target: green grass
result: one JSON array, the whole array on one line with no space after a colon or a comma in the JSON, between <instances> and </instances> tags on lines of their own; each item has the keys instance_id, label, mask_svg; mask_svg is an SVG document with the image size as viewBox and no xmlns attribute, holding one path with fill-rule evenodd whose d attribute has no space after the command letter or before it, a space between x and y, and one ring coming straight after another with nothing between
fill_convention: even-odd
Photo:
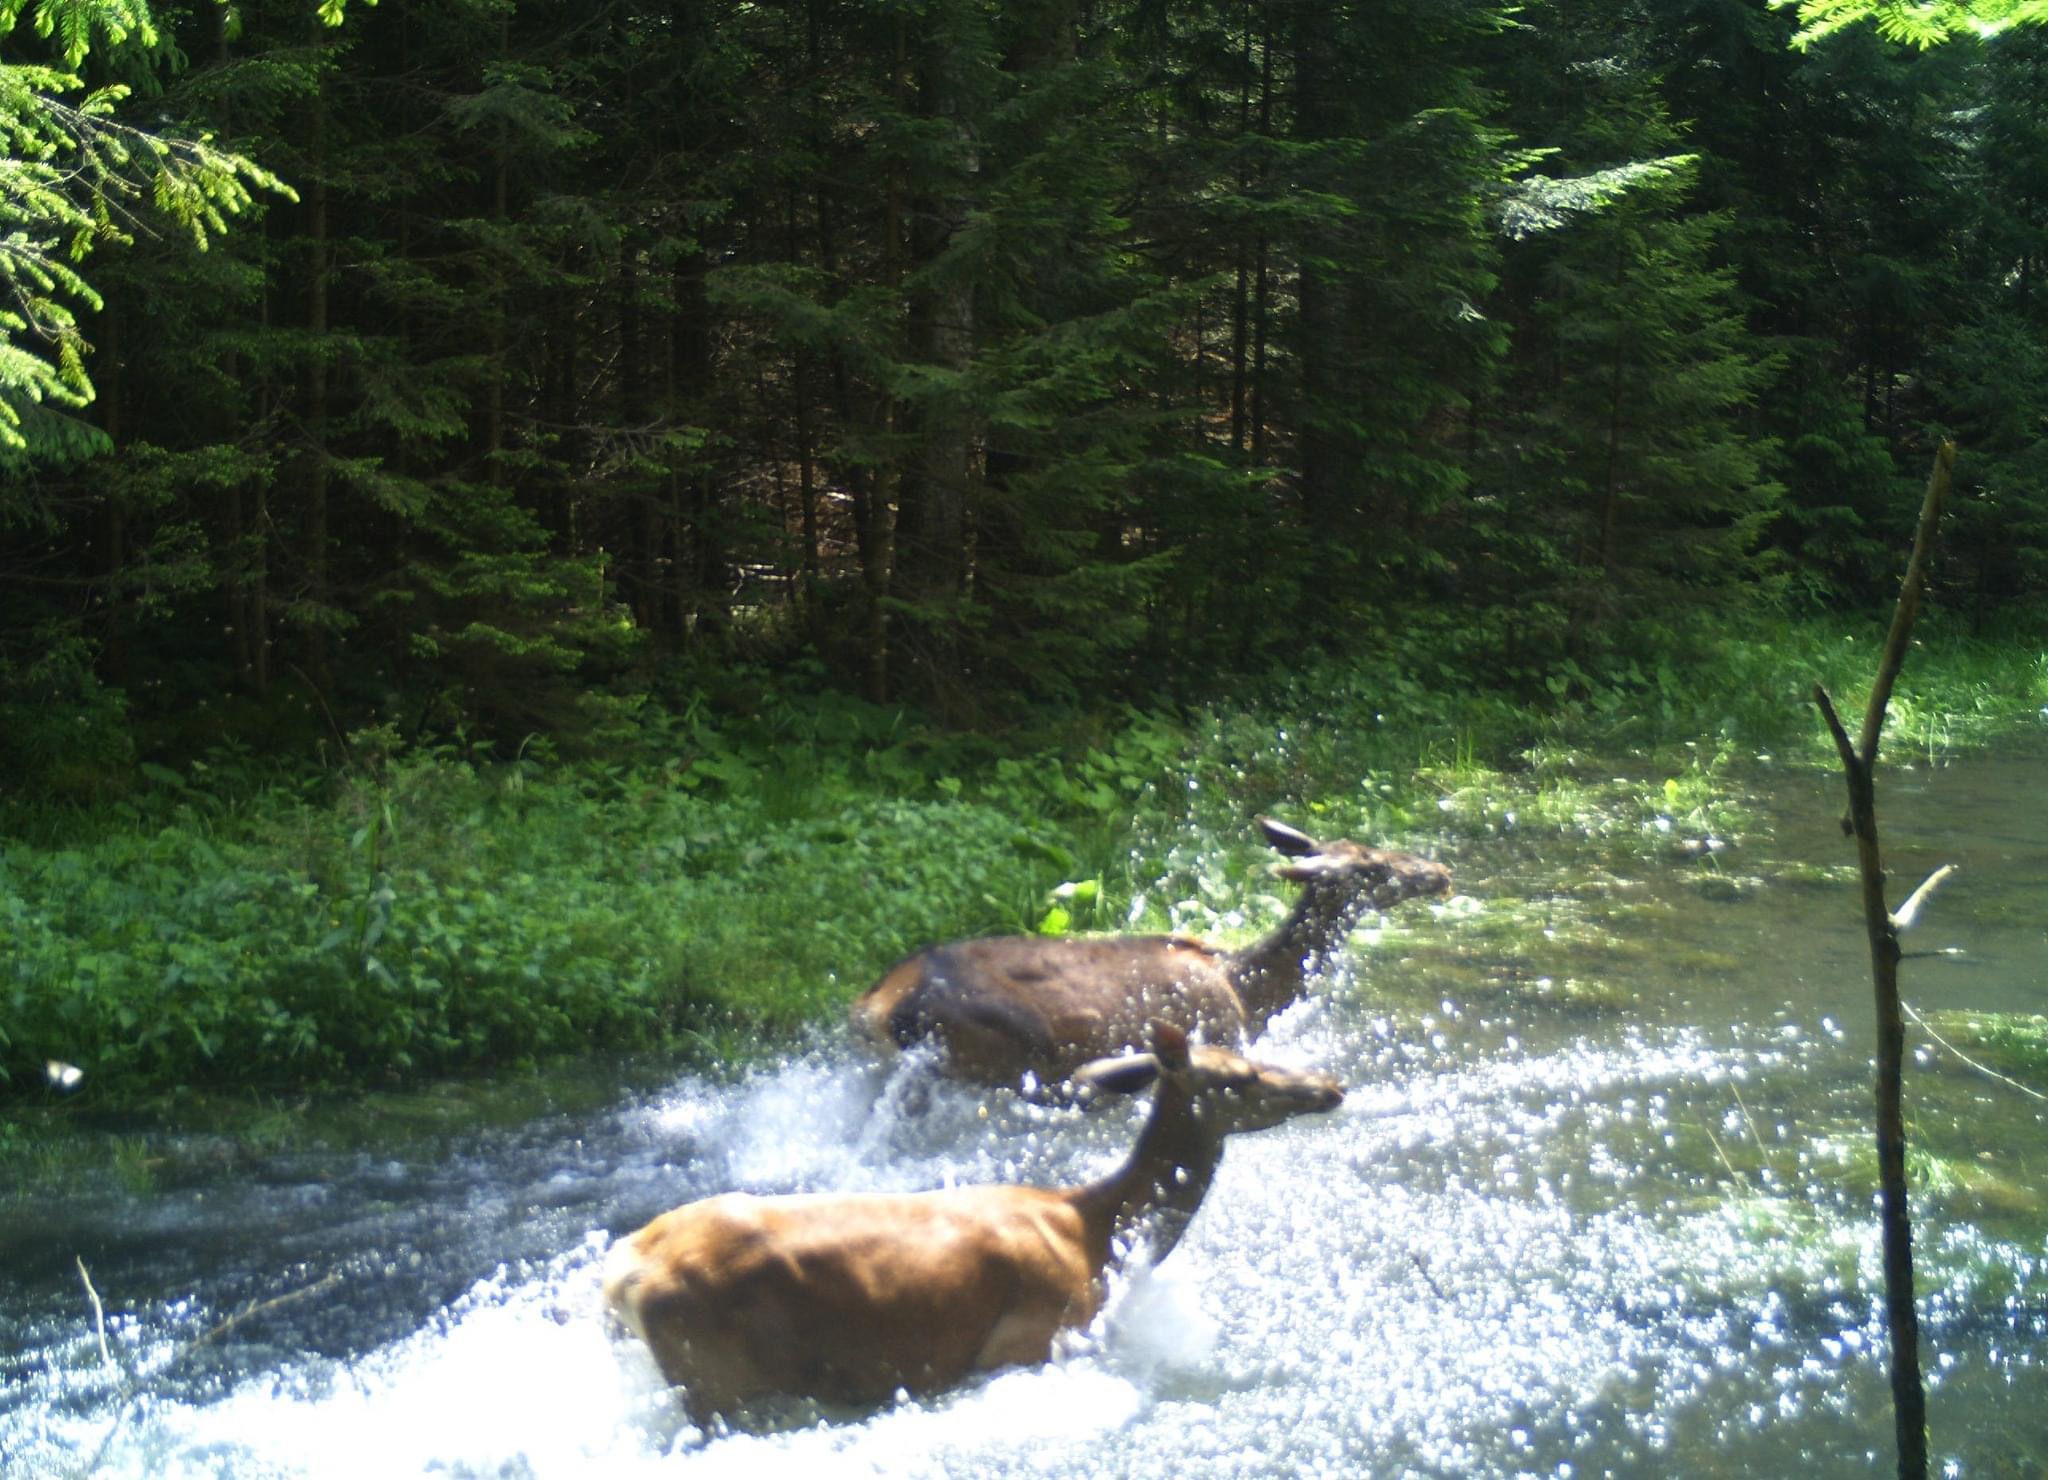
<instances>
[{"instance_id":1,"label":"green grass","mask_svg":"<svg viewBox=\"0 0 2048 1480\"><path fill-rule=\"evenodd\" d=\"M120 1105L184 1085L263 1091L381 1085L580 1052L705 1047L725 1053L830 1015L901 953L941 938L1039 928L1188 928L1244 934L1277 911L1250 818L1267 810L1315 833L1455 848L1509 826L1654 839L1659 821L1701 835L1740 824L1722 768L1757 753L1833 764L1808 695L1822 681L1846 714L1861 704L1879 634L1780 622L1674 655L1562 672L1520 694L1477 688L1423 642L1175 712L1107 711L996 739L948 735L836 694L759 693L743 712L644 709L595 759L556 760L538 743L499 763L448 747L407 752L385 731L355 736L346 769L289 775L240 754L140 769L125 796L85 812L18 800L0 840L0 1095L43 1097L46 1059L80 1065L86 1101ZM2048 697L2048 663L2038 649L1934 636L1916 650L1896 697L1889 755L1974 744L2038 716Z\"/></svg>"}]
</instances>

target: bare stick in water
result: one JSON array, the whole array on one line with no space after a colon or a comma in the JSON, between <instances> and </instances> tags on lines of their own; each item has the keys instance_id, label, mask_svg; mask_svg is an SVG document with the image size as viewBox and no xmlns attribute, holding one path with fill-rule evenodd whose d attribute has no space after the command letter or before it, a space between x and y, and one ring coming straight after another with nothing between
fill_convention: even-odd
<instances>
[{"instance_id":1,"label":"bare stick in water","mask_svg":"<svg viewBox=\"0 0 2048 1480\"><path fill-rule=\"evenodd\" d=\"M1434 1278L1420 1254L1410 1251L1410 1258L1415 1268L1433 1294L1441 1301L1448 1301L1449 1297Z\"/></svg>"},{"instance_id":2,"label":"bare stick in water","mask_svg":"<svg viewBox=\"0 0 2048 1480\"><path fill-rule=\"evenodd\" d=\"M1945 864L1933 872L1908 897L1891 916L1894 933L1903 934L1917 925L1920 911L1938 888L1957 871L1957 865Z\"/></svg>"},{"instance_id":3,"label":"bare stick in water","mask_svg":"<svg viewBox=\"0 0 2048 1480\"><path fill-rule=\"evenodd\" d=\"M96 1474L106 1453L125 1422L137 1399L159 1382L195 1350L225 1335L242 1323L285 1306L327 1292L340 1283L342 1275L332 1271L318 1281L264 1301L251 1303L179 1348L147 1379L138 1379L131 1371L124 1387L113 1421L81 1473ZM80 1257L78 1266L100 1322L102 1356L106 1357L103 1308Z\"/></svg>"},{"instance_id":4,"label":"bare stick in water","mask_svg":"<svg viewBox=\"0 0 2048 1480\"><path fill-rule=\"evenodd\" d=\"M1838 750L1846 776L1849 801L1849 828L1857 842L1864 914L1872 964L1877 1028L1875 1129L1879 1163L1881 1223L1898 1463L1900 1480L1924 1480L1927 1470L1925 1393L1919 1364L1902 1102L1904 1023L1898 979L1900 917L1886 908L1884 872L1879 847L1874 794L1875 765L1889 698L1906 655L1954 466L1955 444L1944 442L1937 453L1920 514L1913 549L1864 718L1860 745L1851 739L1824 688L1816 685L1813 696ZM1931 879L1901 909L1909 925L1936 881Z\"/></svg>"},{"instance_id":5,"label":"bare stick in water","mask_svg":"<svg viewBox=\"0 0 2048 1480\"><path fill-rule=\"evenodd\" d=\"M81 1256L75 1256L75 1263L94 1311L96 1333L102 1363L110 1366L114 1365L107 1343L104 1306Z\"/></svg>"},{"instance_id":6,"label":"bare stick in water","mask_svg":"<svg viewBox=\"0 0 2048 1480\"><path fill-rule=\"evenodd\" d=\"M243 1322L313 1296L325 1293L340 1283L342 1276L337 1272L331 1272L314 1283L258 1303L253 1303L225 1319L190 1342L178 1354L179 1360L190 1351L220 1338Z\"/></svg>"}]
</instances>

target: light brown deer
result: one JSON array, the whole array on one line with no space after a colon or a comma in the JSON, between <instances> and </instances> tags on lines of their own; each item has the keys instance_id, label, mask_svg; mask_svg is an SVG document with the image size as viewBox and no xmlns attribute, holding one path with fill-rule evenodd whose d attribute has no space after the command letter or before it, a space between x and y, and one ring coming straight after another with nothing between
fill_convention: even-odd
<instances>
[{"instance_id":1,"label":"light brown deer","mask_svg":"<svg viewBox=\"0 0 2048 1480\"><path fill-rule=\"evenodd\" d=\"M1099 1181L1061 1189L990 1185L908 1194L755 1196L728 1193L688 1204L655 1219L613 1249L604 1275L606 1303L647 1346L700 1423L766 1393L872 1406L900 1390L933 1393L980 1371L1047 1361L1058 1332L1087 1325L1101 1307L1107 1280L1141 1244L1156 1262L1176 1245L1212 1183L1227 1136L1337 1107L1344 1093L1332 1077L1259 1065L1218 1047L1191 1047L1182 1030L1161 1022L1154 1029L1153 1052L1087 1064L1074 1079L1092 1091L1133 1093L1156 1081L1156 1097L1134 1150L1120 1169Z\"/></svg>"},{"instance_id":2,"label":"light brown deer","mask_svg":"<svg viewBox=\"0 0 2048 1480\"><path fill-rule=\"evenodd\" d=\"M1234 952L1187 936L991 937L924 949L897 964L851 1006L854 1032L885 1051L931 1040L941 1049L941 1065L956 1077L992 1084L1016 1083L1031 1075L1042 1085L1057 1085L1083 1063L1141 1045L1148 1021L1161 1018L1210 1041L1239 1044L1303 994L1307 980L1324 969L1364 914L1449 890L1450 871L1430 860L1339 839L1323 843L1269 818L1258 819L1268 842L1291 859L1276 871L1303 888L1290 916L1265 938Z\"/></svg>"}]
</instances>

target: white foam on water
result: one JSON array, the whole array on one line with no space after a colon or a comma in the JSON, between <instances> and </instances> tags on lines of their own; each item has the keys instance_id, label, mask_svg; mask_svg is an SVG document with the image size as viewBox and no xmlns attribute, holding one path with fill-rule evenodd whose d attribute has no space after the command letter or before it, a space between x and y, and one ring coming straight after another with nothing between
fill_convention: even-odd
<instances>
[{"instance_id":1,"label":"white foam on water","mask_svg":"<svg viewBox=\"0 0 2048 1480\"><path fill-rule=\"evenodd\" d=\"M1880 1393L1875 1312L1850 1307L1812 1336L1772 1293L1784 1274L1817 1289L1832 1261L1874 1262L1867 1238L1762 1242L1722 1198L1646 1214L1629 1190L1661 1177L1666 1120L1721 1107L1721 1085L1761 1061L1687 1033L1370 1076L1374 1047L1311 1006L1278 1023L1272 1058L1336 1064L1359 1086L1341 1110L1235 1140L1185 1241L1162 1265L1118 1277L1103 1316L1041 1368L997 1373L945 1394L856 1415L772 1403L709 1435L690 1423L638 1342L617 1335L599 1307L598 1274L609 1239L596 1231L557 1258L489 1274L410 1334L342 1360L270 1355L251 1376L144 1397L114 1423L90 1393L90 1331L51 1338L39 1397L0 1413L0 1447L29 1474L81 1474L111 1426L102 1472L156 1477L559 1476L1173 1476L1443 1474L1659 1473L1694 1413L1729 1414L1752 1432L1710 1430L1710 1447L1755 1442L1753 1431L1854 1432ZM1133 1118L1037 1108L949 1085L914 1101L872 1068L814 1055L726 1086L687 1083L635 1114L678 1147L670 1172L765 1191L1063 1178L1101 1170L1128 1147ZM155 1330L117 1321L114 1335L148 1372L220 1315L171 1308ZM1995 1365L1980 1361L1951 1380L1998 1381Z\"/></svg>"}]
</instances>

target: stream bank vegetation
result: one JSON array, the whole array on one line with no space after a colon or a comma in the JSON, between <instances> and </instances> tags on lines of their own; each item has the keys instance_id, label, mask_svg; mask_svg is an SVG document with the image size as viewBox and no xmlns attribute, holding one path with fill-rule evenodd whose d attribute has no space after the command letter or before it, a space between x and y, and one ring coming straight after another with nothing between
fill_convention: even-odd
<instances>
[{"instance_id":1,"label":"stream bank vegetation","mask_svg":"<svg viewBox=\"0 0 2048 1480\"><path fill-rule=\"evenodd\" d=\"M1817 753L1802 695L1855 692L1871 644L1852 616L1889 598L1894 515L1931 436L1963 445L1943 610L1893 711L1894 755L1937 756L2042 703L2042 655L2019 645L2047 572L2039 82L2048 33L2031 25L1915 50L1866 25L1805 37L1784 7L1347 6L781 5L436 8L259 3L179 8L90 0L0 35L0 116L45 154L22 208L29 256L1 274L0 645L0 1098L92 1108L190 1090L360 1089L585 1050L735 1053L815 1020L906 947L977 931L1183 925L1228 938L1271 914L1247 817L1265 807L1317 832L1462 851L1514 830L1616 850L1696 849L1703 892L1752 887L1713 846L1741 832L1741 769ZM1529 972L1530 989L1598 1006L1599 972ZM145 186L188 229L148 230Z\"/></svg>"},{"instance_id":2,"label":"stream bank vegetation","mask_svg":"<svg viewBox=\"0 0 2048 1480\"><path fill-rule=\"evenodd\" d=\"M1749 888L1721 851L1749 825L1741 777L1750 766L1824 760L1799 696L1815 680L1850 686L1869 646L1830 625L1788 625L1721 643L1706 656L1572 672L1540 707L1469 687L1427 653L1383 654L1190 707L1086 716L992 741L827 690L739 689L730 705L673 712L647 703L618 725L602 755L561 756L537 739L503 758L459 740L406 747L387 730L358 731L328 769L294 776L233 750L142 767L129 788L90 807L17 802L0 859L0 1071L17 1107L49 1100L47 1060L85 1071L69 1106L114 1106L193 1090L363 1089L589 1051L679 1051L734 1058L828 1017L893 959L925 943L987 932L1173 928L1246 939L1284 911L1250 820L1262 808L1316 830L1437 853L1464 869L1496 837L1537 832L1558 855L1558 876L1537 890L1490 888L1484 910L1448 905L1452 929L1474 943L1497 935L1504 960L1538 937L1563 965L1498 980L1551 1004L1615 1005L1616 948L1581 902L1605 894L1603 858L1691 857L1703 892ZM1897 706L1898 754L1936 756L2039 719L2048 673L2038 650L1959 636L1928 638Z\"/></svg>"}]
</instances>

